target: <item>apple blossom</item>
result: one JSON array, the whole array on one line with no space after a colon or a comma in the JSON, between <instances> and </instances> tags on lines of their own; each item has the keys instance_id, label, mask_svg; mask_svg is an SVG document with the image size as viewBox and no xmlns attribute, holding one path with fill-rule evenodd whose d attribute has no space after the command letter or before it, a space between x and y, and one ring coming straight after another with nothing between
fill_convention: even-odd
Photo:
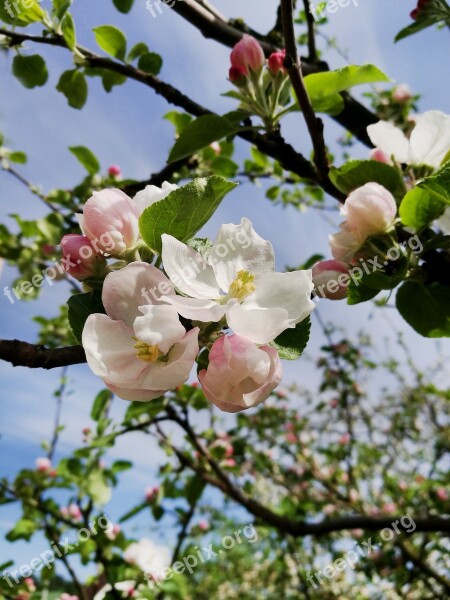
<instances>
[{"instance_id":1,"label":"apple blossom","mask_svg":"<svg viewBox=\"0 0 450 600\"><path fill-rule=\"evenodd\" d=\"M424 113L417 118L416 124L408 140L403 131L389 122L381 121L367 127L368 136L374 145L390 157L394 157L397 162L416 165L428 165L434 168L439 167L450 151L450 116L440 111L432 110Z\"/></svg>"},{"instance_id":2,"label":"apple blossom","mask_svg":"<svg viewBox=\"0 0 450 600\"><path fill-rule=\"evenodd\" d=\"M405 103L413 97L410 89L408 85L404 84L399 84L394 88L392 92L392 96L394 100L400 103Z\"/></svg>"},{"instance_id":3,"label":"apple blossom","mask_svg":"<svg viewBox=\"0 0 450 600\"><path fill-rule=\"evenodd\" d=\"M268 59L268 68L272 75L276 76L279 72L286 73L286 70L284 66L284 62L286 55L286 51L285 49L275 52L270 55Z\"/></svg>"},{"instance_id":4,"label":"apple blossom","mask_svg":"<svg viewBox=\"0 0 450 600\"><path fill-rule=\"evenodd\" d=\"M95 248L102 252L116 256L135 246L139 236L139 229L138 225L139 213L137 206L125 193L118 189L110 188L95 193L87 201L84 206L83 215L78 215L79 223L83 233L91 242L95 242Z\"/></svg>"},{"instance_id":5,"label":"apple blossom","mask_svg":"<svg viewBox=\"0 0 450 600\"><path fill-rule=\"evenodd\" d=\"M122 598L131 597L135 597L136 587L136 581L126 580L128 581L123 581L114 583L114 587L115 595L116 597L118 592L122 592L118 597ZM113 586L110 584L106 584L103 588L102 587L93 598L93 600L105 600L113 596L109 593L113 591Z\"/></svg>"},{"instance_id":6,"label":"apple blossom","mask_svg":"<svg viewBox=\"0 0 450 600\"><path fill-rule=\"evenodd\" d=\"M266 344L274 339L287 328L293 328L310 314L315 306L310 297L313 287L311 271L297 271L286 273L274 273L274 255L272 245L257 235L248 219L243 218L239 225L223 224L215 241L205 257L170 235L162 234L162 255L164 267L172 282L186 297L175 295L165 295L162 299L175 307L181 316L203 322L219 322L224 316L230 328L237 334L259 344Z\"/></svg>"},{"instance_id":7,"label":"apple blossom","mask_svg":"<svg viewBox=\"0 0 450 600\"><path fill-rule=\"evenodd\" d=\"M155 487L148 487L145 491L145 497L147 502L152 502L157 496L159 492L159 487L157 486L153 486Z\"/></svg>"},{"instance_id":8,"label":"apple blossom","mask_svg":"<svg viewBox=\"0 0 450 600\"><path fill-rule=\"evenodd\" d=\"M156 545L153 541L147 538L143 538L139 542L133 543L127 547L124 553L124 558L126 562L137 567L147 573L160 572L170 564L170 555L168 549L165 547Z\"/></svg>"},{"instance_id":9,"label":"apple blossom","mask_svg":"<svg viewBox=\"0 0 450 600\"><path fill-rule=\"evenodd\" d=\"M122 172L120 167L117 165L111 165L108 169L108 174L113 177L120 177Z\"/></svg>"},{"instance_id":10,"label":"apple blossom","mask_svg":"<svg viewBox=\"0 0 450 600\"><path fill-rule=\"evenodd\" d=\"M235 66L231 66L229 70L229 80L238 87L246 85L247 81L247 70L242 67Z\"/></svg>"},{"instance_id":11,"label":"apple blossom","mask_svg":"<svg viewBox=\"0 0 450 600\"><path fill-rule=\"evenodd\" d=\"M172 184L165 181L160 188L154 185L148 185L136 194L133 199L138 208L139 214L142 214L144 210L153 204L163 199L178 188L177 184Z\"/></svg>"},{"instance_id":12,"label":"apple blossom","mask_svg":"<svg viewBox=\"0 0 450 600\"><path fill-rule=\"evenodd\" d=\"M110 530L106 531L105 530L105 535L109 540L114 541L121 532L121 528L119 524L114 524L112 528Z\"/></svg>"},{"instance_id":13,"label":"apple blossom","mask_svg":"<svg viewBox=\"0 0 450 600\"><path fill-rule=\"evenodd\" d=\"M35 462L36 470L40 472L47 472L51 469L52 465L52 463L50 459L46 457L38 457Z\"/></svg>"},{"instance_id":14,"label":"apple blossom","mask_svg":"<svg viewBox=\"0 0 450 600\"><path fill-rule=\"evenodd\" d=\"M349 281L349 271L347 265L335 260L325 260L315 264L312 269L312 277L315 288L315 292L318 296L325 297L332 300L339 300L345 298L347 294L347 288ZM343 275L346 276L346 283L343 282Z\"/></svg>"},{"instance_id":15,"label":"apple blossom","mask_svg":"<svg viewBox=\"0 0 450 600\"><path fill-rule=\"evenodd\" d=\"M391 157L381 150L377 148L374 148L370 153L370 159L373 160L387 164L391 162L390 158Z\"/></svg>"},{"instance_id":16,"label":"apple blossom","mask_svg":"<svg viewBox=\"0 0 450 600\"><path fill-rule=\"evenodd\" d=\"M231 53L230 58L232 67L244 69L245 75L250 75L250 70L256 72L264 65L265 61L264 53L261 46L255 38L247 34L244 34L242 39L235 45Z\"/></svg>"},{"instance_id":17,"label":"apple blossom","mask_svg":"<svg viewBox=\"0 0 450 600\"><path fill-rule=\"evenodd\" d=\"M72 276L80 281L93 277L102 275L106 269L106 262L105 258L97 253L88 238L84 236L73 234L68 234L63 237L61 241L61 248L63 256L66 260L64 263L66 271Z\"/></svg>"},{"instance_id":18,"label":"apple blossom","mask_svg":"<svg viewBox=\"0 0 450 600\"><path fill-rule=\"evenodd\" d=\"M198 352L198 327L187 332L181 324L176 310L168 305L163 305L156 293L153 303L145 304L142 298L142 289L165 287L169 290L174 290L161 270L142 262L134 262L120 270L109 274L105 279L102 295L102 300L107 314L91 314L86 321L82 336L82 341L89 366L95 374L101 377L108 388L123 399L146 401L156 398L187 380Z\"/></svg>"},{"instance_id":19,"label":"apple blossom","mask_svg":"<svg viewBox=\"0 0 450 600\"><path fill-rule=\"evenodd\" d=\"M269 346L263 346L259 348L249 340L237 335L228 336L224 335L215 340L210 352L208 368L200 371L199 378L206 398L212 402L220 409L226 412L237 412L257 405L264 401L281 381L283 373L281 363L276 350Z\"/></svg>"}]
</instances>

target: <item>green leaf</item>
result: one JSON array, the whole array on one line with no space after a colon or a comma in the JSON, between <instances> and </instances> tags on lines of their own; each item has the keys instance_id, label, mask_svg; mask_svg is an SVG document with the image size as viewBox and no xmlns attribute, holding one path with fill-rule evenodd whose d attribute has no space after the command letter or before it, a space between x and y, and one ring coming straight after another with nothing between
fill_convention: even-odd
<instances>
[{"instance_id":1,"label":"green leaf","mask_svg":"<svg viewBox=\"0 0 450 600\"><path fill-rule=\"evenodd\" d=\"M124 472L122 471L128 470L133 467L133 463L129 461L123 460L118 460L113 463L111 467L111 471L115 474L119 472Z\"/></svg>"},{"instance_id":2,"label":"green leaf","mask_svg":"<svg viewBox=\"0 0 450 600\"><path fill-rule=\"evenodd\" d=\"M114 86L118 86L123 84L127 81L127 77L118 73L104 69L102 76L102 85L106 92L110 93Z\"/></svg>"},{"instance_id":3,"label":"green leaf","mask_svg":"<svg viewBox=\"0 0 450 600\"><path fill-rule=\"evenodd\" d=\"M122 523L128 520L143 510L145 510L149 506L148 502L144 502L140 504L133 508L124 515L119 519L119 523Z\"/></svg>"},{"instance_id":4,"label":"green leaf","mask_svg":"<svg viewBox=\"0 0 450 600\"><path fill-rule=\"evenodd\" d=\"M68 12L64 17L61 23L61 30L64 38L68 46L72 50L74 50L76 43L76 36L74 20Z\"/></svg>"},{"instance_id":5,"label":"green leaf","mask_svg":"<svg viewBox=\"0 0 450 600\"><path fill-rule=\"evenodd\" d=\"M397 42L409 36L419 32L426 28L434 25L436 21L435 19L421 19L408 26L404 28L395 36L394 41Z\"/></svg>"},{"instance_id":6,"label":"green leaf","mask_svg":"<svg viewBox=\"0 0 450 600\"><path fill-rule=\"evenodd\" d=\"M130 62L149 52L148 46L145 43L139 42L131 49L127 57L127 61Z\"/></svg>"},{"instance_id":7,"label":"green leaf","mask_svg":"<svg viewBox=\"0 0 450 600\"><path fill-rule=\"evenodd\" d=\"M434 174L419 181L416 187L427 191L437 199L450 205L450 164L446 164L444 167Z\"/></svg>"},{"instance_id":8,"label":"green leaf","mask_svg":"<svg viewBox=\"0 0 450 600\"><path fill-rule=\"evenodd\" d=\"M86 169L92 176L100 171L100 164L98 160L91 150L86 147L82 146L74 146L69 148L70 151Z\"/></svg>"},{"instance_id":9,"label":"green leaf","mask_svg":"<svg viewBox=\"0 0 450 600\"><path fill-rule=\"evenodd\" d=\"M200 498L205 488L206 484L202 477L199 475L195 475L189 479L185 486L185 496L191 506L196 504Z\"/></svg>"},{"instance_id":10,"label":"green leaf","mask_svg":"<svg viewBox=\"0 0 450 600\"><path fill-rule=\"evenodd\" d=\"M140 401L131 402L126 412L124 420L126 422L132 421L133 419L137 419L143 415L147 416L149 420L154 417L165 408L165 401L164 397L160 397L152 400L148 402L144 402Z\"/></svg>"},{"instance_id":11,"label":"green leaf","mask_svg":"<svg viewBox=\"0 0 450 600\"><path fill-rule=\"evenodd\" d=\"M387 189L395 196L400 199L403 197L405 189L402 179L398 171L391 166L374 160L352 160L338 168L333 167L330 171L330 179L339 190L346 194L363 185L370 182L376 182L382 185Z\"/></svg>"},{"instance_id":12,"label":"green leaf","mask_svg":"<svg viewBox=\"0 0 450 600\"><path fill-rule=\"evenodd\" d=\"M126 48L127 44L125 35L121 30L114 26L110 25L103 25L105 26L100 26L93 29L98 46L112 56L120 60L124 60L126 53Z\"/></svg>"},{"instance_id":13,"label":"green leaf","mask_svg":"<svg viewBox=\"0 0 450 600\"><path fill-rule=\"evenodd\" d=\"M181 241L187 241L209 220L226 194L236 187L237 183L229 182L217 176L213 176L206 178L198 178L172 192L165 198L147 208L140 217L139 225L142 238L153 251L160 253L162 245L161 238L163 233L169 234Z\"/></svg>"},{"instance_id":14,"label":"green leaf","mask_svg":"<svg viewBox=\"0 0 450 600\"><path fill-rule=\"evenodd\" d=\"M72 108L81 109L84 105L87 99L88 93L88 88L85 76L82 72L76 69L72 69L64 72L61 76L56 88L59 91L67 98L69 104Z\"/></svg>"},{"instance_id":15,"label":"green leaf","mask_svg":"<svg viewBox=\"0 0 450 600\"><path fill-rule=\"evenodd\" d=\"M148 52L142 55L141 55L138 61L138 68L143 71L150 74L154 75L158 75L161 69L163 62L161 56L152 52Z\"/></svg>"},{"instance_id":16,"label":"green leaf","mask_svg":"<svg viewBox=\"0 0 450 600\"><path fill-rule=\"evenodd\" d=\"M379 290L367 286L362 283L363 277L358 277L354 273L350 280L349 284L347 288L347 305L354 305L371 300L373 298L379 293Z\"/></svg>"},{"instance_id":17,"label":"green leaf","mask_svg":"<svg viewBox=\"0 0 450 600\"><path fill-rule=\"evenodd\" d=\"M25 164L27 161L27 155L23 152L17 151L13 151L15 152L10 152L8 155L8 159L12 162L13 162L21 164Z\"/></svg>"},{"instance_id":18,"label":"green leaf","mask_svg":"<svg viewBox=\"0 0 450 600\"><path fill-rule=\"evenodd\" d=\"M2 0L0 2L0 19L4 22L10 25L24 27L34 22L43 21L45 14L37 0L27 0L28 8L22 3L18 2L16 6L11 2L7 9L6 1Z\"/></svg>"},{"instance_id":19,"label":"green leaf","mask_svg":"<svg viewBox=\"0 0 450 600\"><path fill-rule=\"evenodd\" d=\"M23 518L18 521L13 528L5 536L8 541L13 542L21 539L29 541L38 527L38 523L32 520Z\"/></svg>"},{"instance_id":20,"label":"green leaf","mask_svg":"<svg viewBox=\"0 0 450 600\"><path fill-rule=\"evenodd\" d=\"M68 301L68 320L76 339L81 343L82 332L86 320L90 314L99 313L105 313L100 294L92 292L81 294L77 294L70 297Z\"/></svg>"},{"instance_id":21,"label":"green leaf","mask_svg":"<svg viewBox=\"0 0 450 600\"><path fill-rule=\"evenodd\" d=\"M172 149L169 156L169 162L173 162L191 155L212 143L239 131L239 125L234 121L229 120L226 116L210 115L206 115L198 118L184 128Z\"/></svg>"},{"instance_id":22,"label":"green leaf","mask_svg":"<svg viewBox=\"0 0 450 600\"><path fill-rule=\"evenodd\" d=\"M117 10L122 13L127 14L131 9L133 5L134 1L135 0L113 0L113 3Z\"/></svg>"},{"instance_id":23,"label":"green leaf","mask_svg":"<svg viewBox=\"0 0 450 600\"><path fill-rule=\"evenodd\" d=\"M88 475L86 482L86 491L91 497L95 504L100 506L104 505L109 502L111 495L111 488L107 485L104 474L101 470L95 470Z\"/></svg>"},{"instance_id":24,"label":"green leaf","mask_svg":"<svg viewBox=\"0 0 450 600\"><path fill-rule=\"evenodd\" d=\"M12 71L15 76L28 90L36 87L45 85L48 79L48 71L44 59L38 55L24 56L20 55L16 55L13 60Z\"/></svg>"},{"instance_id":25,"label":"green leaf","mask_svg":"<svg viewBox=\"0 0 450 600\"><path fill-rule=\"evenodd\" d=\"M270 344L276 348L281 359L290 360L296 360L301 356L309 340L310 335L311 323L310 316L296 325L294 329L287 329Z\"/></svg>"},{"instance_id":26,"label":"green leaf","mask_svg":"<svg viewBox=\"0 0 450 600\"><path fill-rule=\"evenodd\" d=\"M180 135L183 130L191 123L193 119L189 114L176 111L170 111L163 117L167 120L172 123L175 127L177 135Z\"/></svg>"},{"instance_id":27,"label":"green leaf","mask_svg":"<svg viewBox=\"0 0 450 600\"><path fill-rule=\"evenodd\" d=\"M239 167L235 162L230 159L225 157L220 156L211 161L211 169L213 172L215 174L225 178L231 178L236 176Z\"/></svg>"},{"instance_id":28,"label":"green leaf","mask_svg":"<svg viewBox=\"0 0 450 600\"><path fill-rule=\"evenodd\" d=\"M408 324L420 334L425 337L435 338L442 337L450 337L450 287L436 283L426 286L422 283L410 281L406 281L399 289L396 298L396 306L399 312Z\"/></svg>"},{"instance_id":29,"label":"green leaf","mask_svg":"<svg viewBox=\"0 0 450 600\"><path fill-rule=\"evenodd\" d=\"M94 421L98 421L104 413L106 407L110 402L112 398L112 394L110 390L104 389L98 393L94 401L93 406L91 412L91 417Z\"/></svg>"},{"instance_id":30,"label":"green leaf","mask_svg":"<svg viewBox=\"0 0 450 600\"><path fill-rule=\"evenodd\" d=\"M406 194L401 203L399 211L399 215L403 224L408 227L412 228L416 231L420 231L427 227L434 220L441 216L446 205L445 203L426 189L417 186Z\"/></svg>"},{"instance_id":31,"label":"green leaf","mask_svg":"<svg viewBox=\"0 0 450 600\"><path fill-rule=\"evenodd\" d=\"M73 0L53 0L52 14L57 20L61 22L69 9Z\"/></svg>"}]
</instances>

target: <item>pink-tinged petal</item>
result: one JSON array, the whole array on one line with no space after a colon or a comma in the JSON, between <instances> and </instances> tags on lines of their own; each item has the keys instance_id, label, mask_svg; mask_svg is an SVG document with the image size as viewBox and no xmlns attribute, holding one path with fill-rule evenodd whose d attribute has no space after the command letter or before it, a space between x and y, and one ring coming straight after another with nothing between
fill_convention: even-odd
<instances>
[{"instance_id":1,"label":"pink-tinged petal","mask_svg":"<svg viewBox=\"0 0 450 600\"><path fill-rule=\"evenodd\" d=\"M74 234L68 234L63 237L61 241L61 248L63 256L66 260L64 263L66 270L71 276L81 281L85 279L99 275L106 269L106 262L104 258L98 255L94 248L87 237Z\"/></svg>"},{"instance_id":2,"label":"pink-tinged petal","mask_svg":"<svg viewBox=\"0 0 450 600\"><path fill-rule=\"evenodd\" d=\"M410 141L410 162L414 164L425 164L433 167L438 168L443 160L450 151L450 116L440 111L435 110L429 111L418 117L415 127L411 134Z\"/></svg>"},{"instance_id":3,"label":"pink-tinged petal","mask_svg":"<svg viewBox=\"0 0 450 600\"><path fill-rule=\"evenodd\" d=\"M392 227L397 214L397 206L394 197L388 190L378 183L370 182L351 192L341 209L341 214L346 220L346 227L354 233L358 238L363 240L370 236L380 234L385 232Z\"/></svg>"},{"instance_id":4,"label":"pink-tinged petal","mask_svg":"<svg viewBox=\"0 0 450 600\"><path fill-rule=\"evenodd\" d=\"M215 278L214 272L212 268L199 253L181 242L172 236L167 234L162 234L162 257L165 270L174 286L187 295L195 298L208 299L218 298L220 294L220 288Z\"/></svg>"},{"instance_id":5,"label":"pink-tinged petal","mask_svg":"<svg viewBox=\"0 0 450 600\"><path fill-rule=\"evenodd\" d=\"M91 241L95 240L98 248L104 252L115 256L132 247L136 244L139 234L138 220L139 212L134 202L120 190L112 188L96 192L88 200L84 206L83 215L83 226L85 234Z\"/></svg>"},{"instance_id":6,"label":"pink-tinged petal","mask_svg":"<svg viewBox=\"0 0 450 600\"><path fill-rule=\"evenodd\" d=\"M347 265L335 260L325 260L317 263L313 266L312 271L313 280L316 296L323 297L333 300L337 300L344 299L347 295L347 288L350 281L349 270Z\"/></svg>"},{"instance_id":7,"label":"pink-tinged petal","mask_svg":"<svg viewBox=\"0 0 450 600\"><path fill-rule=\"evenodd\" d=\"M103 304L107 313L112 319L124 321L131 328L136 318L142 316L139 307L148 304L162 304L161 296L168 294L174 294L173 286L161 271L153 266L143 262L134 262L121 269L110 274L105 278L102 295Z\"/></svg>"},{"instance_id":8,"label":"pink-tinged petal","mask_svg":"<svg viewBox=\"0 0 450 600\"><path fill-rule=\"evenodd\" d=\"M131 401L138 401L145 402L150 401L164 395L166 390L148 390L142 389L124 388L110 383L106 383L107 387L117 396L124 400Z\"/></svg>"},{"instance_id":9,"label":"pink-tinged petal","mask_svg":"<svg viewBox=\"0 0 450 600\"><path fill-rule=\"evenodd\" d=\"M139 380L139 386L135 387L158 389L170 390L182 384L188 379L193 367L199 351L198 338L199 328L194 328L187 333L182 340L173 346L168 355L168 361L158 361L154 363L150 363L149 368L144 372Z\"/></svg>"},{"instance_id":10,"label":"pink-tinged petal","mask_svg":"<svg viewBox=\"0 0 450 600\"><path fill-rule=\"evenodd\" d=\"M148 305L140 307L142 316L136 318L134 325L134 330L137 338L151 346L157 345L165 355L175 343L180 342L185 335L186 331L180 322L177 311L172 306L164 305Z\"/></svg>"},{"instance_id":11,"label":"pink-tinged petal","mask_svg":"<svg viewBox=\"0 0 450 600\"><path fill-rule=\"evenodd\" d=\"M365 239L357 237L353 231L351 231L347 228L345 223L340 224L340 230L336 234L330 235L328 239L332 255L338 261L349 264L351 263L356 253L365 241Z\"/></svg>"},{"instance_id":12,"label":"pink-tinged petal","mask_svg":"<svg viewBox=\"0 0 450 600\"><path fill-rule=\"evenodd\" d=\"M265 63L265 58L263 50L261 46L257 40L248 34L244 34L243 38L234 46L230 56L231 63L233 67L240 67L245 70L248 75L249 68L257 72Z\"/></svg>"},{"instance_id":13,"label":"pink-tinged petal","mask_svg":"<svg viewBox=\"0 0 450 600\"><path fill-rule=\"evenodd\" d=\"M188 298L176 295L162 297L163 301L173 306L182 317L203 322L218 322L225 315L226 307L214 301L194 298Z\"/></svg>"},{"instance_id":14,"label":"pink-tinged petal","mask_svg":"<svg viewBox=\"0 0 450 600\"><path fill-rule=\"evenodd\" d=\"M274 251L271 243L263 239L254 231L251 221L243 217L239 225L231 224L222 225L210 253L210 257L217 280L221 288L227 293L231 284L236 278L238 272L242 270L254 275L256 279L266 274L274 271L275 266Z\"/></svg>"},{"instance_id":15,"label":"pink-tinged petal","mask_svg":"<svg viewBox=\"0 0 450 600\"><path fill-rule=\"evenodd\" d=\"M226 412L236 412L255 406L265 400L273 389L280 383L282 376L282 367L276 350L268 346L258 347L247 339L232 334L232 336L223 336L215 342L210 352L208 369L199 372L199 379L206 397L220 409Z\"/></svg>"},{"instance_id":16,"label":"pink-tinged petal","mask_svg":"<svg viewBox=\"0 0 450 600\"><path fill-rule=\"evenodd\" d=\"M394 156L395 160L401 163L405 163L408 162L409 156L409 141L401 130L389 122L383 121L379 121L378 123L367 126L367 132L369 137L374 146L382 151L390 157Z\"/></svg>"},{"instance_id":17,"label":"pink-tinged petal","mask_svg":"<svg viewBox=\"0 0 450 600\"><path fill-rule=\"evenodd\" d=\"M133 339L134 331L122 322L110 319L107 315L99 314L92 314L87 318L82 335L82 344L85 351L88 364L94 373L111 383L116 384L135 381L146 368L148 364L138 358L134 347L135 341Z\"/></svg>"}]
</instances>

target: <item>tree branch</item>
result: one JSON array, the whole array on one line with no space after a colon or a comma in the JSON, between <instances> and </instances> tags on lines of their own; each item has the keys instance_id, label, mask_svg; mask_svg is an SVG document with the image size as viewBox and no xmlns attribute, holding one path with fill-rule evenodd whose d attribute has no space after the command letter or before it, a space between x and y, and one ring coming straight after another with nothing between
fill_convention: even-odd
<instances>
[{"instance_id":1,"label":"tree branch","mask_svg":"<svg viewBox=\"0 0 450 600\"><path fill-rule=\"evenodd\" d=\"M83 346L72 346L61 348L49 349L41 345L36 345L17 340L0 340L0 359L11 363L14 367L18 366L22 366L30 368L38 368L51 369L76 364L85 363L86 359Z\"/></svg>"}]
</instances>

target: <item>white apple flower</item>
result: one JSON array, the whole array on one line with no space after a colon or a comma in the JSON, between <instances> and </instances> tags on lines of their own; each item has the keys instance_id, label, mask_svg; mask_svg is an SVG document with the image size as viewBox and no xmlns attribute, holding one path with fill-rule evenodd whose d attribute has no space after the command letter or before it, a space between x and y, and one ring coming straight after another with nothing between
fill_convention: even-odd
<instances>
[{"instance_id":1,"label":"white apple flower","mask_svg":"<svg viewBox=\"0 0 450 600\"><path fill-rule=\"evenodd\" d=\"M409 140L402 131L391 123L382 121L367 127L368 136L377 149L394 158L397 162L416 165L428 165L437 169L450 151L450 116L440 111L433 110L426 112L418 117L414 128L410 136Z\"/></svg>"},{"instance_id":2,"label":"white apple flower","mask_svg":"<svg viewBox=\"0 0 450 600\"><path fill-rule=\"evenodd\" d=\"M173 191L178 189L178 185L169 183L165 181L160 188L154 185L148 185L136 194L133 199L138 208L139 214L142 214L144 210L153 204L163 199Z\"/></svg>"},{"instance_id":3,"label":"white apple flower","mask_svg":"<svg viewBox=\"0 0 450 600\"><path fill-rule=\"evenodd\" d=\"M231 224L222 225L214 244L208 251L206 257L169 235L162 234L162 255L164 267L174 286L186 296L166 294L162 299L172 305L183 317L202 322L218 322L225 316L228 326L237 334L260 345L268 343L288 328L293 328L310 314L315 306L310 297L313 289L311 270L285 273L274 273L274 255L272 245L257 235L248 219L243 218L239 225Z\"/></svg>"},{"instance_id":4,"label":"white apple flower","mask_svg":"<svg viewBox=\"0 0 450 600\"><path fill-rule=\"evenodd\" d=\"M127 547L124 553L124 558L127 563L136 566L144 572L150 574L155 573L159 573L169 566L171 560L169 551L166 547L157 545L151 540L147 538L143 538L138 542L133 543Z\"/></svg>"},{"instance_id":5,"label":"white apple flower","mask_svg":"<svg viewBox=\"0 0 450 600\"><path fill-rule=\"evenodd\" d=\"M118 582L114 584L114 591L123 593L119 597L128 598L132 598L135 600L139 600L139 598L143 598L145 597L137 593L136 586L136 582L130 580L126 581ZM94 596L93 600L104 600L111 591L113 591L113 588L111 584L107 584Z\"/></svg>"},{"instance_id":6,"label":"white apple flower","mask_svg":"<svg viewBox=\"0 0 450 600\"><path fill-rule=\"evenodd\" d=\"M109 274L104 281L102 300L107 314L91 314L86 321L82 336L82 343L86 353L87 362L94 373L102 378L106 386L114 393L125 400L146 401L156 398L186 381L190 373L199 350L198 343L198 327L187 332L181 324L176 309L160 301L161 290L173 291L171 284L160 270L143 262L134 262L120 270ZM143 288L157 290L151 302L144 302L142 292Z\"/></svg>"}]
</instances>

